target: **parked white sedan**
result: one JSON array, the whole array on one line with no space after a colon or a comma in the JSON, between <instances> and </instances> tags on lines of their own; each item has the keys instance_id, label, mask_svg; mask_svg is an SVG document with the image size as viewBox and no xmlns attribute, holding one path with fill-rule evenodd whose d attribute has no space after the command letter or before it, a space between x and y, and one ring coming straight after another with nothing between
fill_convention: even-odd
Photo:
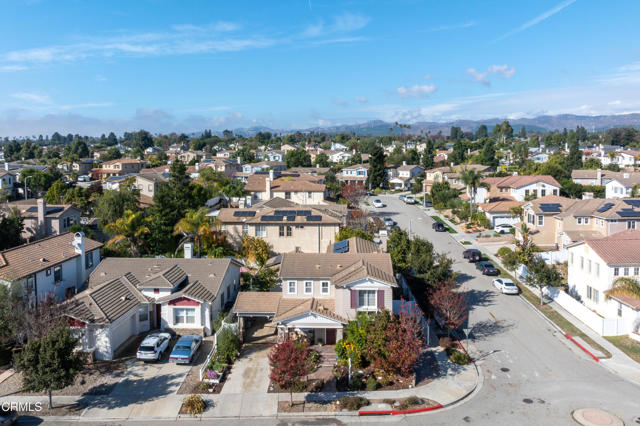
<instances>
[{"instance_id":1,"label":"parked white sedan","mask_svg":"<svg viewBox=\"0 0 640 426\"><path fill-rule=\"evenodd\" d=\"M504 294L518 294L519 290L515 283L511 279L501 278L497 278L493 280L493 285Z\"/></svg>"},{"instance_id":2,"label":"parked white sedan","mask_svg":"<svg viewBox=\"0 0 640 426\"><path fill-rule=\"evenodd\" d=\"M376 208L383 208L385 206L383 202L381 200L377 199L375 199L372 204Z\"/></svg>"}]
</instances>

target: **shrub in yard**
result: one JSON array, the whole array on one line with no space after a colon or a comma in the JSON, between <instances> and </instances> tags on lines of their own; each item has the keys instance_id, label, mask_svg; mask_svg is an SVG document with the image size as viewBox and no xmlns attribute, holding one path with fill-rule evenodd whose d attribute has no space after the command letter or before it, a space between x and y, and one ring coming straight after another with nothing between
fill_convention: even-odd
<instances>
[{"instance_id":1,"label":"shrub in yard","mask_svg":"<svg viewBox=\"0 0 640 426\"><path fill-rule=\"evenodd\" d=\"M300 381L295 382L292 387L293 392L297 392L296 393L305 391L307 387L307 382L303 380L298 380Z\"/></svg>"},{"instance_id":2,"label":"shrub in yard","mask_svg":"<svg viewBox=\"0 0 640 426\"><path fill-rule=\"evenodd\" d=\"M497 252L498 257L502 258L508 255L514 251L507 247L501 247Z\"/></svg>"},{"instance_id":3,"label":"shrub in yard","mask_svg":"<svg viewBox=\"0 0 640 426\"><path fill-rule=\"evenodd\" d=\"M364 397L352 396L346 396L339 399L342 408L351 411L355 411L367 405L369 405L369 401Z\"/></svg>"},{"instance_id":4,"label":"shrub in yard","mask_svg":"<svg viewBox=\"0 0 640 426\"><path fill-rule=\"evenodd\" d=\"M292 396L293 389L296 383L311 372L311 366L307 359L309 350L307 341L296 342L288 340L277 345L272 348L268 356L271 369L270 379L277 384L282 389L286 389L290 390L290 404L293 405Z\"/></svg>"},{"instance_id":5,"label":"shrub in yard","mask_svg":"<svg viewBox=\"0 0 640 426\"><path fill-rule=\"evenodd\" d=\"M462 365L466 365L470 363L470 360L468 356L464 353L460 351L453 349L448 349L447 352L451 361L457 364Z\"/></svg>"},{"instance_id":6,"label":"shrub in yard","mask_svg":"<svg viewBox=\"0 0 640 426\"><path fill-rule=\"evenodd\" d=\"M317 351L313 350L310 350L308 355L307 357L307 361L311 364L313 371L317 370L318 365L320 361L320 355Z\"/></svg>"},{"instance_id":7,"label":"shrub in yard","mask_svg":"<svg viewBox=\"0 0 640 426\"><path fill-rule=\"evenodd\" d=\"M368 390L372 391L377 389L378 384L375 378L376 377L371 376L367 379L366 386L367 390Z\"/></svg>"},{"instance_id":8,"label":"shrub in yard","mask_svg":"<svg viewBox=\"0 0 640 426\"><path fill-rule=\"evenodd\" d=\"M409 396L405 401L408 405L409 406L413 406L422 404L423 401L417 397L415 396Z\"/></svg>"},{"instance_id":9,"label":"shrub in yard","mask_svg":"<svg viewBox=\"0 0 640 426\"><path fill-rule=\"evenodd\" d=\"M204 382L200 382L198 385L198 389L201 391L205 392L208 391L208 390L210 386L208 383Z\"/></svg>"},{"instance_id":10,"label":"shrub in yard","mask_svg":"<svg viewBox=\"0 0 640 426\"><path fill-rule=\"evenodd\" d=\"M362 374L356 372L352 374L351 379L350 386L350 390L355 391L364 390L365 386L364 378Z\"/></svg>"},{"instance_id":11,"label":"shrub in yard","mask_svg":"<svg viewBox=\"0 0 640 426\"><path fill-rule=\"evenodd\" d=\"M322 379L318 379L314 381L308 390L310 392L320 392L324 384L324 382Z\"/></svg>"},{"instance_id":12,"label":"shrub in yard","mask_svg":"<svg viewBox=\"0 0 640 426\"><path fill-rule=\"evenodd\" d=\"M234 332L230 328L226 328L219 333L217 338L216 359L218 361L228 363L233 363L236 359L241 346L241 342Z\"/></svg>"},{"instance_id":13,"label":"shrub in yard","mask_svg":"<svg viewBox=\"0 0 640 426\"><path fill-rule=\"evenodd\" d=\"M198 415L204 413L206 408L206 404L202 397L196 394L192 394L184 399L182 406L187 413L193 415Z\"/></svg>"}]
</instances>

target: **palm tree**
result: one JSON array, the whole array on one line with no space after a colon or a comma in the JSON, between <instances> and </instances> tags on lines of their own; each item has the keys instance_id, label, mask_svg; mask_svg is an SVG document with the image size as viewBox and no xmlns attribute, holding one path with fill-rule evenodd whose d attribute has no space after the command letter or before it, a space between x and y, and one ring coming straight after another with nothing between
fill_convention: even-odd
<instances>
[{"instance_id":1,"label":"palm tree","mask_svg":"<svg viewBox=\"0 0 640 426\"><path fill-rule=\"evenodd\" d=\"M106 247L111 247L123 241L128 241L131 255L135 257L139 256L139 247L144 246L143 236L150 233L150 231L147 225L152 219L144 216L143 211L135 212L131 210L126 210L122 217L111 223L107 224L104 228L105 232L114 235L106 244Z\"/></svg>"},{"instance_id":2,"label":"palm tree","mask_svg":"<svg viewBox=\"0 0 640 426\"><path fill-rule=\"evenodd\" d=\"M606 291L606 297L619 296L625 295L640 299L640 282L636 279L630 278L620 277L613 282L612 288Z\"/></svg>"},{"instance_id":3,"label":"palm tree","mask_svg":"<svg viewBox=\"0 0 640 426\"><path fill-rule=\"evenodd\" d=\"M188 209L183 218L178 221L174 227L174 235L183 235L184 237L179 244L182 244L185 239L192 238L197 243L198 253L198 257L200 257L201 244L204 237L211 234L213 231L217 230L219 223L215 217L207 216L209 210L205 208L201 208L197 210Z\"/></svg>"},{"instance_id":4,"label":"palm tree","mask_svg":"<svg viewBox=\"0 0 640 426\"><path fill-rule=\"evenodd\" d=\"M482 182L482 174L474 169L466 169L466 168L461 171L461 179L468 191L470 196L470 216L474 215L473 214L473 203L478 188L483 187L489 189L490 185L486 182Z\"/></svg>"}]
</instances>

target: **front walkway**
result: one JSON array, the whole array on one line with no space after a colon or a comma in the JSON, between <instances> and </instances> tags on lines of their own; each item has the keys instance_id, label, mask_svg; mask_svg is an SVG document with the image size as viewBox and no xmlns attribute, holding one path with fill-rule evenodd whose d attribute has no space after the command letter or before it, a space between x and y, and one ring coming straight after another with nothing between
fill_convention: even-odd
<instances>
[{"instance_id":1,"label":"front walkway","mask_svg":"<svg viewBox=\"0 0 640 426\"><path fill-rule=\"evenodd\" d=\"M268 354L271 346L267 344L246 344L242 347L240 355L233 365L220 394L240 394L252 392L257 392L266 393L269 385L269 367Z\"/></svg>"}]
</instances>

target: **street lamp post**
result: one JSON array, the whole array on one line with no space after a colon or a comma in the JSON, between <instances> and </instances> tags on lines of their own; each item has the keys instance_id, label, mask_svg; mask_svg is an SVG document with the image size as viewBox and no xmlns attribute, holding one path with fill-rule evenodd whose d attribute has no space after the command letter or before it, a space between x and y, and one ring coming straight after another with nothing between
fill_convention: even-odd
<instances>
[{"instance_id":1,"label":"street lamp post","mask_svg":"<svg viewBox=\"0 0 640 426\"><path fill-rule=\"evenodd\" d=\"M24 199L26 200L28 198L27 193L27 180L34 177L33 175L29 176L26 176L24 180Z\"/></svg>"}]
</instances>

